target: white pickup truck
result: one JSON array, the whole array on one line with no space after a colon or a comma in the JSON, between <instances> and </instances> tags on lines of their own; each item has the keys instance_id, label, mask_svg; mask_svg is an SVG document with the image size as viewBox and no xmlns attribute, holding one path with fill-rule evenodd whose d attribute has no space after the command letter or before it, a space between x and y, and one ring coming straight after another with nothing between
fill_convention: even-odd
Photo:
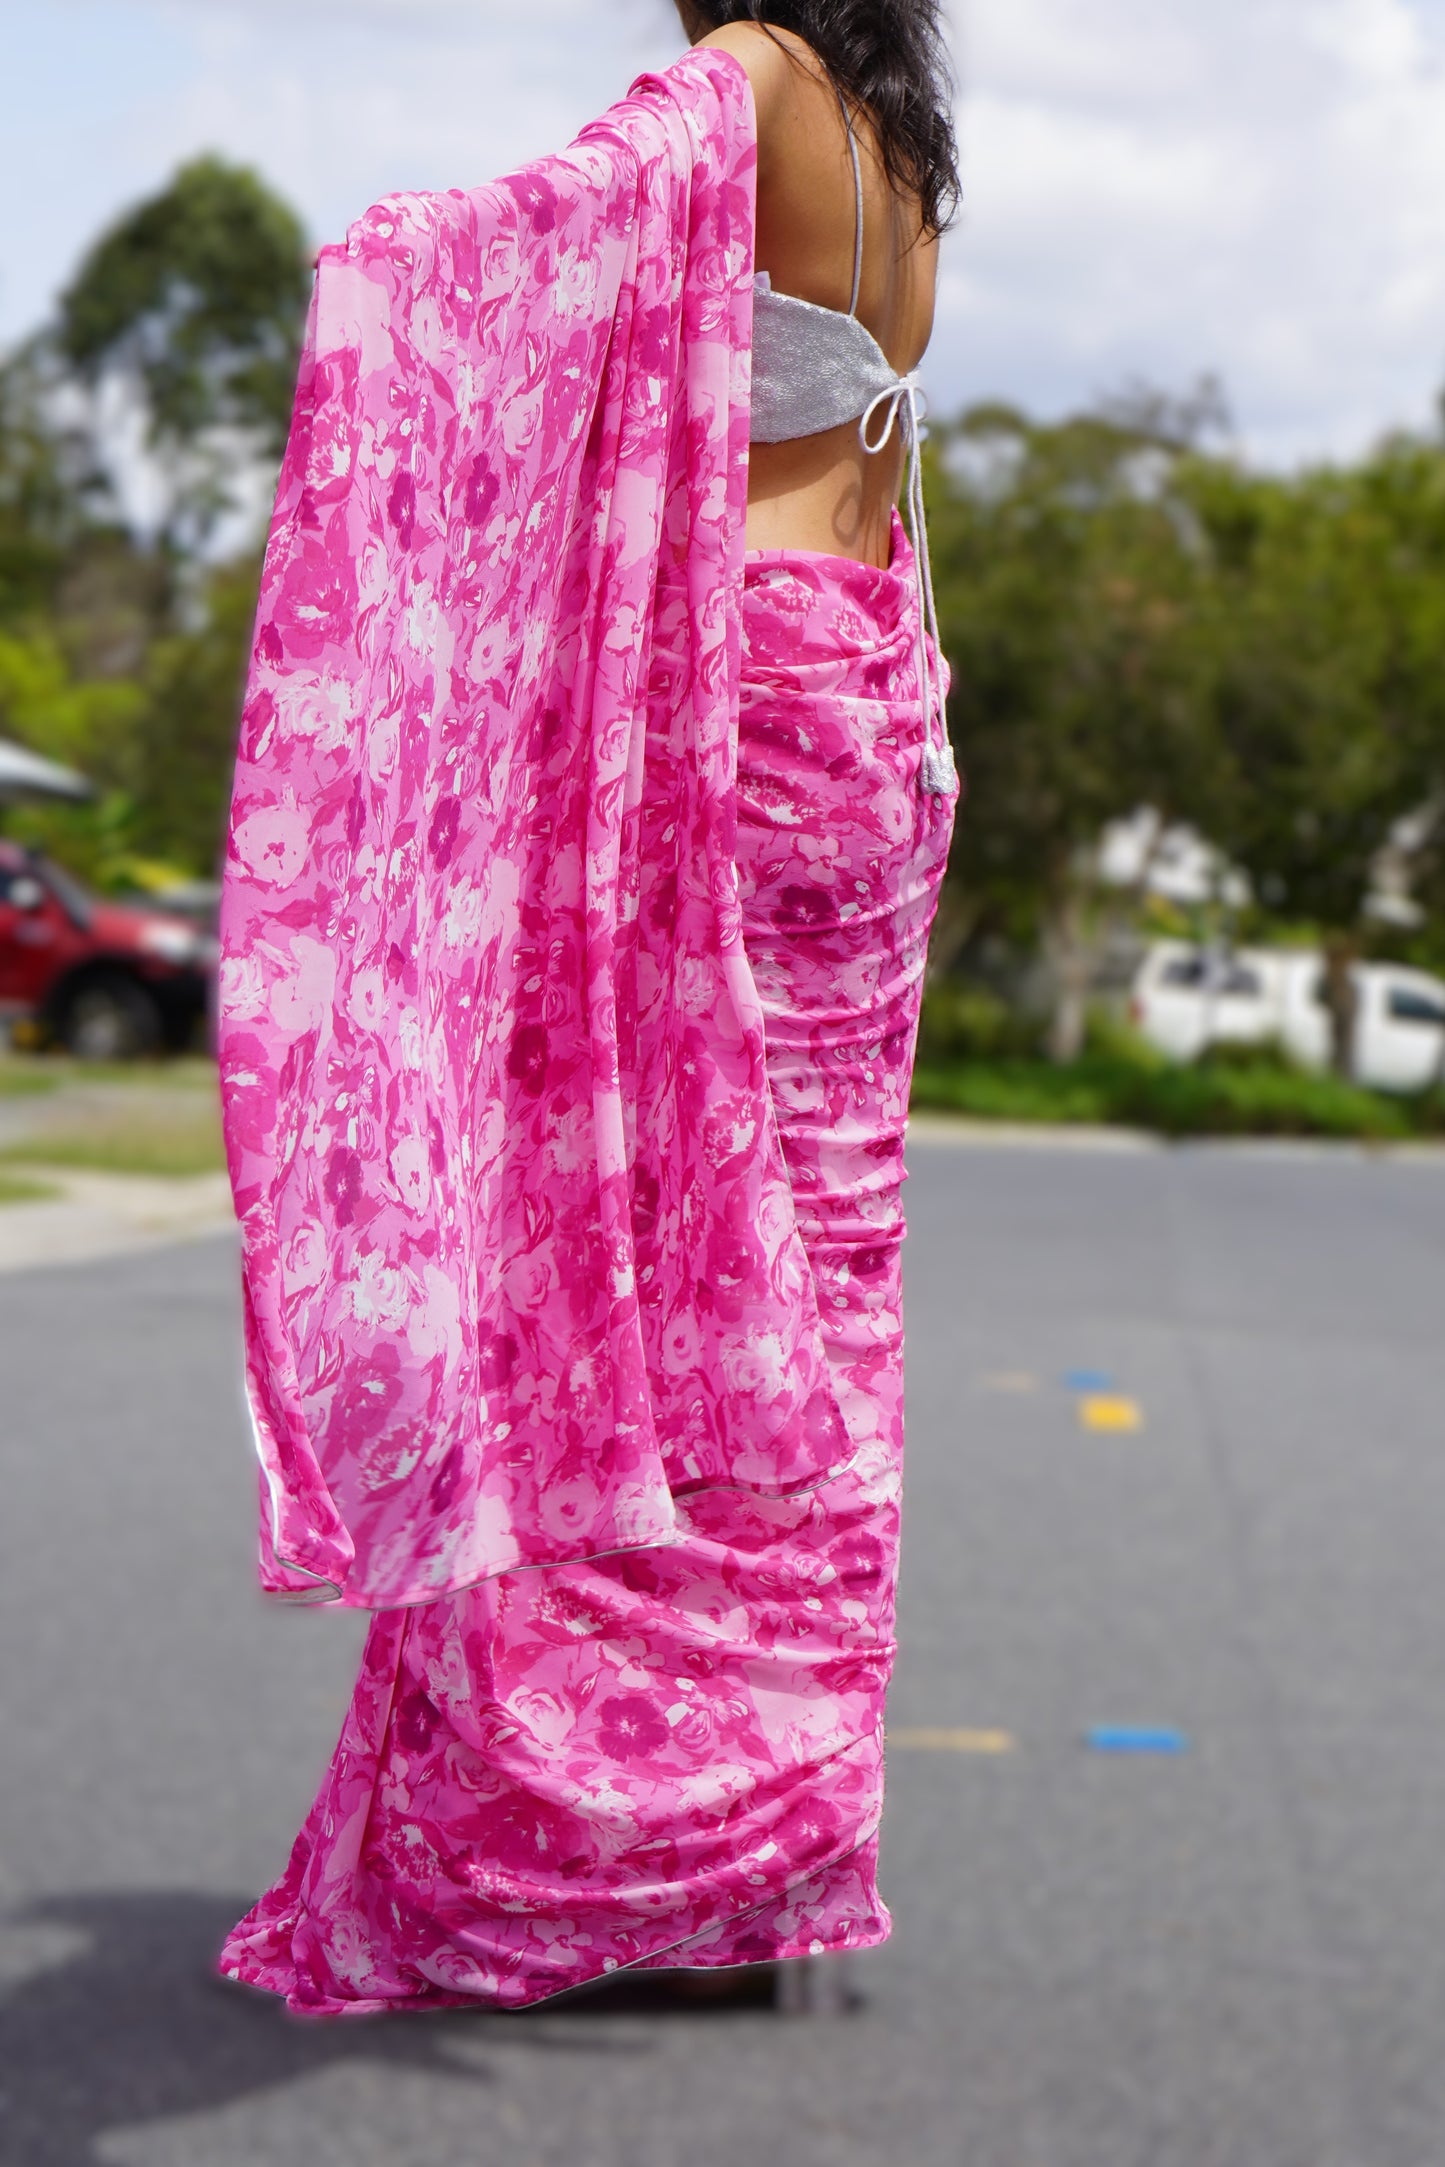
<instances>
[{"instance_id":1,"label":"white pickup truck","mask_svg":"<svg viewBox=\"0 0 1445 2167\"><path fill-rule=\"evenodd\" d=\"M1223 951L1168 940L1152 944L1133 981L1130 1018L1144 1037L1173 1059L1192 1060L1213 1044L1276 1042L1302 1066L1319 1069L1328 1065L1330 1045L1329 1017L1321 998L1323 966L1318 952L1245 948ZM1357 1002L1353 1071L1359 1083L1386 1091L1415 1091L1445 1082L1445 982L1421 971L1393 964L1361 963L1354 968Z\"/></svg>"}]
</instances>

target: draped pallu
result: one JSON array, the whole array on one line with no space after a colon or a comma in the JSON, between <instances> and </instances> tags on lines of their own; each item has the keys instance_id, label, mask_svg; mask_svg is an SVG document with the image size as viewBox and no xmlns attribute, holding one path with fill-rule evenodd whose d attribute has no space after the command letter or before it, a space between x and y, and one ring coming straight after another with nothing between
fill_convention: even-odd
<instances>
[{"instance_id":1,"label":"draped pallu","mask_svg":"<svg viewBox=\"0 0 1445 2167\"><path fill-rule=\"evenodd\" d=\"M390 199L320 255L293 425L267 548L224 875L220 1053L227 1147L243 1239L247 1390L260 1462L262 1584L279 1595L377 1608L429 1602L505 1572L674 1542L681 1498L717 1486L786 1497L825 1482L851 1459L767 1080L762 1009L742 939L735 840L755 153L747 80L727 55L699 51L638 84L566 152L476 191Z\"/></svg>"}]
</instances>

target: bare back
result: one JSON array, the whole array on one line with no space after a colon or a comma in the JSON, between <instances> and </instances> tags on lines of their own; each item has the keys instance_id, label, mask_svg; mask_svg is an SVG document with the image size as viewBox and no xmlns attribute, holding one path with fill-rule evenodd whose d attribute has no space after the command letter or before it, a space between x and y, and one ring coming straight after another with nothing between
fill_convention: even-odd
<instances>
[{"instance_id":1,"label":"bare back","mask_svg":"<svg viewBox=\"0 0 1445 2167\"><path fill-rule=\"evenodd\" d=\"M837 93L818 59L797 35L736 23L700 41L727 50L744 66L752 83L758 123L757 268L768 272L775 289L830 308L848 310L854 257L855 197L847 134ZM804 438L750 447L747 547L816 549L880 565L889 559L891 516L901 477L901 450L868 457L852 422ZM887 181L866 114L855 122L862 163L864 210L862 273L857 314L900 374L916 367L933 327L938 242L922 235L918 205L896 194Z\"/></svg>"}]
</instances>

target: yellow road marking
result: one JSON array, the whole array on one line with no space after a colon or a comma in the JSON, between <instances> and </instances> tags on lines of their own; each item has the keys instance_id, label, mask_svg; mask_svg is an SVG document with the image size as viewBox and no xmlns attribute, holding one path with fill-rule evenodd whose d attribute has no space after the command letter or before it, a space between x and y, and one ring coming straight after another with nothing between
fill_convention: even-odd
<instances>
[{"instance_id":1,"label":"yellow road marking","mask_svg":"<svg viewBox=\"0 0 1445 2167\"><path fill-rule=\"evenodd\" d=\"M1011 1734L997 1730L921 1727L887 1730L886 1741L889 1746L903 1749L946 1751L997 1755L1011 1752L1017 1743Z\"/></svg>"},{"instance_id":2,"label":"yellow road marking","mask_svg":"<svg viewBox=\"0 0 1445 2167\"><path fill-rule=\"evenodd\" d=\"M1079 1400L1079 1415L1084 1428L1095 1431L1139 1431L1143 1426L1143 1415L1139 1404L1133 1399L1114 1395L1090 1394Z\"/></svg>"}]
</instances>

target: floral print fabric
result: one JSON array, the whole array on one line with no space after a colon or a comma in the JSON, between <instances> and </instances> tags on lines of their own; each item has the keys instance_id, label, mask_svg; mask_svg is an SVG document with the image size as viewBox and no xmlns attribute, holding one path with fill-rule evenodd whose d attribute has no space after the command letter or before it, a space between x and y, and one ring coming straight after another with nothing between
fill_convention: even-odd
<instances>
[{"instance_id":1,"label":"floral print fabric","mask_svg":"<svg viewBox=\"0 0 1445 2167\"><path fill-rule=\"evenodd\" d=\"M755 151L748 82L729 55L703 50L640 82L567 151L483 189L384 202L321 256L297 402L267 555L236 775L224 897L220 1054L228 1152L243 1240L248 1395L262 1470L261 1577L272 1592L377 1608L428 1601L509 1569L557 1564L685 1537L678 1498L709 1484L784 1494L824 1481L850 1457L766 1080L762 1016L742 937L734 842Z\"/></svg>"},{"instance_id":2,"label":"floral print fabric","mask_svg":"<svg viewBox=\"0 0 1445 2167\"><path fill-rule=\"evenodd\" d=\"M872 1944L889 1929L874 1877L881 1796L883 1700L892 1660L902 1442L900 1263L904 1128L927 935L948 845L953 802L919 792L920 702L915 663L917 589L906 535L895 515L892 565L886 571L810 553L756 552L747 561L739 735L737 863L747 953L765 1016L768 1079L853 1460L811 1495L772 1499L730 1487L680 1496L677 1539L666 1547L502 1577L421 1607L383 1611L373 1622L360 1681L334 1760L284 1877L229 1937L221 1968L317 2014L474 2002L518 2007L625 1965L729 1964Z\"/></svg>"}]
</instances>

